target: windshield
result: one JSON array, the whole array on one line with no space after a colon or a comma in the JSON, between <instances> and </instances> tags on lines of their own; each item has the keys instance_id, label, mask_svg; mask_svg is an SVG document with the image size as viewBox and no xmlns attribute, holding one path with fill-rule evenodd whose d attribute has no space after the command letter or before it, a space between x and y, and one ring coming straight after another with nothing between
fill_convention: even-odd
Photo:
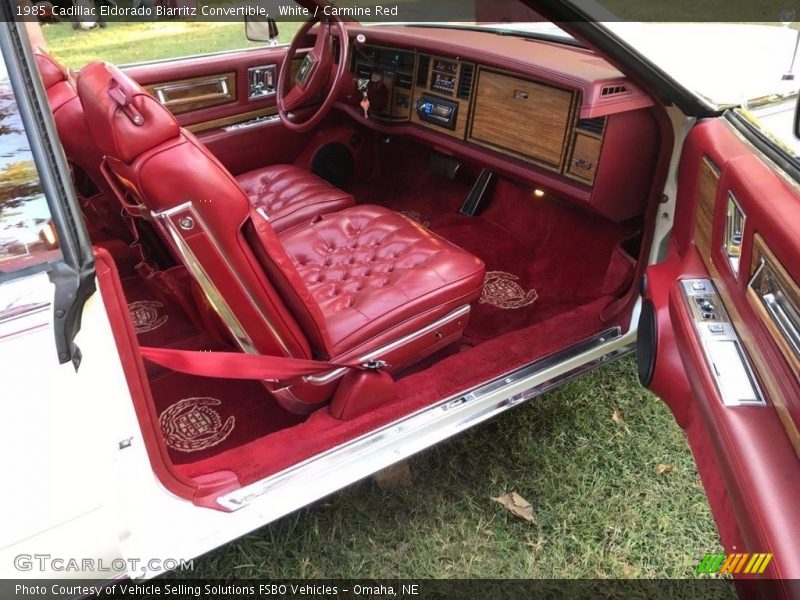
<instances>
[{"instance_id":1,"label":"windshield","mask_svg":"<svg viewBox=\"0 0 800 600\"><path fill-rule=\"evenodd\" d=\"M572 3L667 73L684 87L718 107L731 107L755 102L761 105L766 97L790 95L800 89L800 74L792 63L800 23L780 22L776 11L774 22L747 22L755 16L767 20L772 12L751 5L759 3L734 3L723 11L698 1L690 4L655 0L631 4L628 0L602 0L595 2L573 0ZM435 2L421 2L417 0L397 0L395 13L380 13L380 5L366 0L335 0L336 10L350 11L347 15L364 24L403 24L420 26L465 27L497 33L542 36L571 41L567 33L535 12L520 0L442 0ZM793 81L782 77L791 69L797 76ZM793 11L784 11L780 18L795 18Z\"/></svg>"},{"instance_id":2,"label":"windshield","mask_svg":"<svg viewBox=\"0 0 800 600\"><path fill-rule=\"evenodd\" d=\"M736 11L715 9L701 1L689 4L671 2L631 3L626 0L602 0L592 3L592 12L605 28L713 108L721 109L738 107L794 155L800 155L800 146L792 131L794 104L800 85L800 60L795 61L800 23L789 20L796 17L794 11L772 12L753 3L735 4ZM402 23L409 26L439 27L476 29L496 34L535 37L575 44L575 40L564 30L544 19L519 0L448 0L424 3L413 0L398 0L398 14L386 17L355 15L355 19L374 25ZM370 2L351 0L340 0L336 6L365 8ZM775 18L774 22L746 22L754 17ZM589 3L576 1L572 3L585 9ZM711 22L714 17L727 22Z\"/></svg>"},{"instance_id":3,"label":"windshield","mask_svg":"<svg viewBox=\"0 0 800 600\"><path fill-rule=\"evenodd\" d=\"M772 100L794 94L800 89L800 61L793 67L794 79L784 79L783 75L790 70L798 30L778 24L763 23L654 23L608 22L603 25L671 76L683 86L717 107L746 106L759 106ZM554 24L547 22L424 22L410 25L471 28L496 33L544 36L571 41L572 37Z\"/></svg>"}]
</instances>

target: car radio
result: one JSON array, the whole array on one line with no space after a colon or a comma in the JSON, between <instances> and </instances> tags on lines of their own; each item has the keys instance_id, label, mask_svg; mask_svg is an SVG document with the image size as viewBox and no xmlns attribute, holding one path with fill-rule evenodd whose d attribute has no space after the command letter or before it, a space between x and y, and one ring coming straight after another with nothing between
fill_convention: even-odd
<instances>
[{"instance_id":1,"label":"car radio","mask_svg":"<svg viewBox=\"0 0 800 600\"><path fill-rule=\"evenodd\" d=\"M451 130L455 130L459 105L457 102L451 101L426 94L422 94L416 105L416 110L418 117L422 120Z\"/></svg>"}]
</instances>

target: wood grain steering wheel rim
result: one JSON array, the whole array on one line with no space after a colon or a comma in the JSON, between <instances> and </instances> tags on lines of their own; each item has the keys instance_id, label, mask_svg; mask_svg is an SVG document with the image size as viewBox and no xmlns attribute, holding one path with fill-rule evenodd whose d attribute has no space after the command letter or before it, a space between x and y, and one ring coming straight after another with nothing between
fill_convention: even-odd
<instances>
[{"instance_id":1,"label":"wood grain steering wheel rim","mask_svg":"<svg viewBox=\"0 0 800 600\"><path fill-rule=\"evenodd\" d=\"M280 71L277 89L277 104L279 117L286 127L294 131L307 131L318 125L330 111L336 98L338 88L345 75L349 59L349 43L346 26L340 19L325 16L312 18L299 29L286 53ZM299 49L300 42L305 39L310 30L319 21L319 29L314 47L308 52L292 87L288 88L292 73L292 63ZM293 110L307 106L321 93L327 84L328 89L323 101L311 115L302 121L291 115ZM333 39L334 34L339 38L339 57L335 72L331 73L334 64Z\"/></svg>"}]
</instances>

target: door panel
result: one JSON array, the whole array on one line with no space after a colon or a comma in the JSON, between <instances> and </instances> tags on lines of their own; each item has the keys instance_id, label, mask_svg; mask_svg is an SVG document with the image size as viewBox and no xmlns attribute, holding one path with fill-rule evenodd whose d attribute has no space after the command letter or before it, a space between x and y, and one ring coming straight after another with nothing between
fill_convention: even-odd
<instances>
[{"instance_id":1,"label":"door panel","mask_svg":"<svg viewBox=\"0 0 800 600\"><path fill-rule=\"evenodd\" d=\"M126 68L125 72L150 91L175 114L180 124L194 133L234 175L270 164L293 162L309 139L309 134L292 132L283 126L278 119L275 94L262 91L276 85L287 47L271 47L138 65ZM255 78L263 85L261 94L251 95L251 81Z\"/></svg>"},{"instance_id":2,"label":"door panel","mask_svg":"<svg viewBox=\"0 0 800 600\"><path fill-rule=\"evenodd\" d=\"M798 307L800 272L800 190L723 119L713 119L697 124L687 138L680 166L675 223L666 260L647 269L646 301L656 321L655 360L649 387L666 401L687 433L725 548L730 552L771 552L775 556L764 576L800 578L800 513L795 506L800 494L800 381L792 335L793 309ZM751 402L748 385L765 401L762 406ZM792 590L782 584L770 591L788 595Z\"/></svg>"}]
</instances>

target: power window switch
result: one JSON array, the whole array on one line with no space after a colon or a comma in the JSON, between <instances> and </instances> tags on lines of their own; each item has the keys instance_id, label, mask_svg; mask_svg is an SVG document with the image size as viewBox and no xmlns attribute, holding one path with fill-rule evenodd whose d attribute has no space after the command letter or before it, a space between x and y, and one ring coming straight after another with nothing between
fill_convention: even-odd
<instances>
[{"instance_id":1,"label":"power window switch","mask_svg":"<svg viewBox=\"0 0 800 600\"><path fill-rule=\"evenodd\" d=\"M695 281L693 282L692 283L692 289L695 291L702 291L706 289L706 287L705 282L701 281Z\"/></svg>"},{"instance_id":2,"label":"power window switch","mask_svg":"<svg viewBox=\"0 0 800 600\"><path fill-rule=\"evenodd\" d=\"M715 323L713 324L709 324L708 327L710 332L715 335L719 335L724 333L725 331L725 327L723 324Z\"/></svg>"}]
</instances>

